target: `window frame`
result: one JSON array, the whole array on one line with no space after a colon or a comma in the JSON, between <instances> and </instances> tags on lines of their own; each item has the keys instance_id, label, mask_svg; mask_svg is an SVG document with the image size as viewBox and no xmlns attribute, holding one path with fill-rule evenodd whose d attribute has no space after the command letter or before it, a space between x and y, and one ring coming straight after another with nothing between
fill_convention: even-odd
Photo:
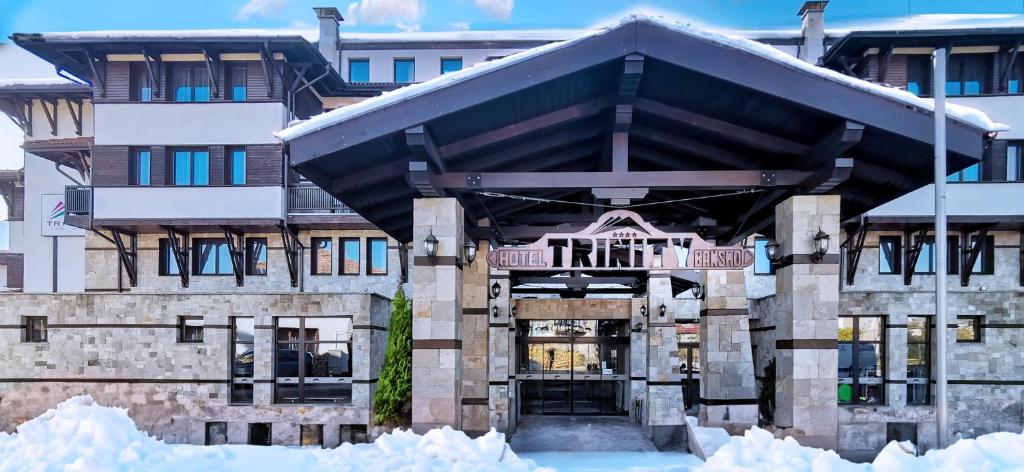
<instances>
[{"instance_id":1,"label":"window frame","mask_svg":"<svg viewBox=\"0 0 1024 472\"><path fill-rule=\"evenodd\" d=\"M980 161L966 168L948 175L946 178L946 182L955 184L962 183L977 183L985 181L983 171L984 173L984 164ZM974 172L972 172L972 169L976 169L976 177ZM971 176L971 180L967 180L969 175ZM971 171L971 175L967 173Z\"/></svg>"},{"instance_id":2,"label":"window frame","mask_svg":"<svg viewBox=\"0 0 1024 472\"><path fill-rule=\"evenodd\" d=\"M907 325L907 339L906 343L908 347L907 352L907 405L931 405L932 354L931 352L932 346L933 326L934 320L932 316L916 315L908 316ZM911 376L910 355L909 345L921 345L925 346L924 350L925 356L923 370L927 374L923 377L917 376ZM923 319L924 341L915 341L911 340L910 332L911 328L911 319ZM925 398L923 402L912 402L910 392L914 385L925 385Z\"/></svg>"},{"instance_id":3,"label":"window frame","mask_svg":"<svg viewBox=\"0 0 1024 472\"><path fill-rule=\"evenodd\" d=\"M184 344L202 344L204 341L204 320L202 316L184 315L182 316L178 316L177 331L177 343ZM189 339L186 334L188 326L194 328L197 326L188 322L200 321L198 328L199 335L198 339Z\"/></svg>"},{"instance_id":4,"label":"window frame","mask_svg":"<svg viewBox=\"0 0 1024 472\"><path fill-rule=\"evenodd\" d=\"M234 275L234 268L230 259L230 246L225 238L217 238L195 238L191 246L192 256L192 275L199 276L209 276L213 277L220 276L230 276ZM203 261L201 255L202 247L207 244L215 244L218 249L211 254L214 259L214 273L202 273ZM226 262L229 271L221 273L221 267L220 246L228 247L228 259Z\"/></svg>"},{"instance_id":5,"label":"window frame","mask_svg":"<svg viewBox=\"0 0 1024 472\"><path fill-rule=\"evenodd\" d=\"M254 404L255 391L252 396L248 401L238 401L235 392L235 385L254 385L254 371L249 374L253 375L249 377L241 377L235 375L235 362L238 356L238 349L239 345L247 345L254 354L254 359L253 368L255 368L255 331L256 329L254 317L230 317L230 327L231 327L229 343L230 353L229 379L230 383L229 398L229 404L248 405ZM253 331L253 340L248 342L238 341L238 320L251 320Z\"/></svg>"},{"instance_id":6,"label":"window frame","mask_svg":"<svg viewBox=\"0 0 1024 472\"><path fill-rule=\"evenodd\" d=\"M247 185L247 177L248 171L247 167L248 161L248 155L246 146L227 146L225 149L225 157L224 161L225 167L224 175L225 179L225 185L232 186L243 186ZM236 170L235 168L237 153L241 153L241 177L240 181L236 181Z\"/></svg>"},{"instance_id":7,"label":"window frame","mask_svg":"<svg viewBox=\"0 0 1024 472\"><path fill-rule=\"evenodd\" d=\"M447 73L458 72L464 68L464 62L462 56L444 56L439 58L439 75L443 75ZM458 61L458 69L453 70L446 72L445 69L445 62Z\"/></svg>"},{"instance_id":8,"label":"window frame","mask_svg":"<svg viewBox=\"0 0 1024 472\"><path fill-rule=\"evenodd\" d=\"M269 245L268 238L264 237L245 237L245 274L248 276L267 276L269 271ZM262 243L263 246L265 267L261 272L255 269L259 261L253 257L254 250L253 245Z\"/></svg>"},{"instance_id":9,"label":"window frame","mask_svg":"<svg viewBox=\"0 0 1024 472\"><path fill-rule=\"evenodd\" d=\"M416 83L416 72L415 74L416 63L415 58L409 58L397 57L393 59L393 83L400 84L411 84ZM398 81L398 67L400 63L407 63L411 64L411 71L410 80L406 81Z\"/></svg>"},{"instance_id":10,"label":"window frame","mask_svg":"<svg viewBox=\"0 0 1024 472\"><path fill-rule=\"evenodd\" d=\"M903 247L902 249L903 240L902 236L894 235L879 235L878 255L879 264L878 267L878 273L881 275L898 275L902 274L902 261ZM883 271L882 265L883 257L883 241L894 241L894 248L891 255L890 267L891 271Z\"/></svg>"},{"instance_id":11,"label":"window frame","mask_svg":"<svg viewBox=\"0 0 1024 472\"><path fill-rule=\"evenodd\" d=\"M301 404L305 403L322 404L351 404L353 400L353 393L351 388L354 369L353 352L355 332L355 327L353 318L346 316L275 316L273 320L273 337L272 370L274 387L273 392L273 400L275 404ZM278 394L279 379L286 379L292 377L280 377L278 372L279 356L278 351L281 345L296 344L304 359L306 354L305 345L327 343L337 345L346 345L348 354L347 370L337 377L331 377L339 380L333 383L350 385L347 398L341 398L336 401L317 401L306 398L306 377L313 377L306 374L305 361L301 362L296 361L296 382L297 398L293 401L283 401ZM349 338L348 342L336 341L320 341L318 337L315 342L310 342L306 334L306 321L310 319L333 319L348 320ZM280 323L282 319L293 319L298 321L298 328L284 328L288 329L297 329L297 337L294 339L280 340ZM326 385L315 381L308 385Z\"/></svg>"},{"instance_id":12,"label":"window frame","mask_svg":"<svg viewBox=\"0 0 1024 472\"><path fill-rule=\"evenodd\" d=\"M918 84L920 94L914 94L920 97L931 97L933 94L931 56L922 54L908 54L906 59L907 63L907 83L905 88L909 93L914 93L911 89L911 83ZM913 76L923 71L923 77L918 78Z\"/></svg>"},{"instance_id":13,"label":"window frame","mask_svg":"<svg viewBox=\"0 0 1024 472\"><path fill-rule=\"evenodd\" d=\"M315 276L329 276L333 274L333 268L328 268L327 272L320 272L317 267L318 253L322 250L329 251L328 260L333 261L333 238L329 237L310 237L310 275ZM326 249L322 249L318 247L318 243L325 240L329 245Z\"/></svg>"},{"instance_id":14,"label":"window frame","mask_svg":"<svg viewBox=\"0 0 1024 472\"><path fill-rule=\"evenodd\" d=\"M130 147L130 185L139 186L152 186L152 165L153 161L151 148L147 147ZM145 166L143 165L143 155L145 155ZM143 173L143 167L145 167L145 173Z\"/></svg>"},{"instance_id":15,"label":"window frame","mask_svg":"<svg viewBox=\"0 0 1024 472\"><path fill-rule=\"evenodd\" d=\"M206 187L210 186L210 161L211 154L209 147L169 147L167 153L169 157L167 160L167 165L168 171L166 177L167 185L178 187ZM178 178L178 153L188 153L188 183L179 183ZM206 170L205 179L205 183L196 183L197 170L196 161L196 157L197 153L204 153L206 157L205 166Z\"/></svg>"},{"instance_id":16,"label":"window frame","mask_svg":"<svg viewBox=\"0 0 1024 472\"><path fill-rule=\"evenodd\" d=\"M995 275L995 236L991 234L987 234L982 244L981 250L975 262L975 267L970 268L970 275ZM972 247L980 234L973 234L968 237ZM975 271L976 266L979 270Z\"/></svg>"},{"instance_id":17,"label":"window frame","mask_svg":"<svg viewBox=\"0 0 1024 472\"><path fill-rule=\"evenodd\" d=\"M946 83L944 85L947 97L956 97L983 96L992 94L994 60L992 53L963 53L959 54L950 54L947 63ZM964 79L969 69L979 65L982 69L980 75L981 79L979 84L980 90L976 93L966 93L966 84L970 82ZM955 93L951 93L949 88L950 84L957 84L959 91Z\"/></svg>"},{"instance_id":18,"label":"window frame","mask_svg":"<svg viewBox=\"0 0 1024 472\"><path fill-rule=\"evenodd\" d=\"M207 103L212 100L214 84L209 83L209 79L205 64L201 62L175 62L169 63L167 81L169 85L170 97L170 101L178 103ZM196 89L202 87L199 83L200 79L206 82L205 86L208 90L206 100L196 100ZM179 83L179 74L177 73L187 71L188 79L188 83L186 87ZM189 98L186 100L179 99L179 88L188 88Z\"/></svg>"},{"instance_id":19,"label":"window frame","mask_svg":"<svg viewBox=\"0 0 1024 472\"><path fill-rule=\"evenodd\" d=\"M144 62L137 61L129 62L129 101L133 102L146 103L153 101L153 96L154 88L151 78Z\"/></svg>"},{"instance_id":20,"label":"window frame","mask_svg":"<svg viewBox=\"0 0 1024 472\"><path fill-rule=\"evenodd\" d=\"M959 252L960 244L958 235L947 235L947 275L958 275L960 270L959 263ZM928 271L918 271L916 265L911 268L909 262L909 254L910 246L904 249L904 254L907 259L906 270L913 270L913 275L935 275L934 242L934 234L928 234L925 237L924 247L929 245L933 248L929 251L928 262ZM919 265L924 254L920 254L917 262ZM913 237L915 241L917 237L915 234ZM925 251L923 246L922 248L922 253Z\"/></svg>"},{"instance_id":21,"label":"window frame","mask_svg":"<svg viewBox=\"0 0 1024 472\"><path fill-rule=\"evenodd\" d=\"M159 238L158 243L158 276L180 276L179 270L169 238ZM188 250L186 248L186 254L188 254Z\"/></svg>"},{"instance_id":22,"label":"window frame","mask_svg":"<svg viewBox=\"0 0 1024 472\"><path fill-rule=\"evenodd\" d=\"M961 315L957 317L957 323L955 341L958 344L964 344L983 343L983 316L979 315ZM968 339L968 338L961 339L960 334L960 325L961 321L969 321L973 322L974 328L974 336Z\"/></svg>"},{"instance_id":23,"label":"window frame","mask_svg":"<svg viewBox=\"0 0 1024 472\"><path fill-rule=\"evenodd\" d=\"M366 267L365 271L367 276L384 276L388 275L389 270L388 255L389 257L388 239L385 237L366 237ZM373 247L375 242L383 242L384 248L384 263L383 272L379 273L374 272L373 256L374 254Z\"/></svg>"},{"instance_id":24,"label":"window frame","mask_svg":"<svg viewBox=\"0 0 1024 472\"><path fill-rule=\"evenodd\" d=\"M768 260L763 246L759 248L759 244L762 243L766 244L770 241L770 238L762 237L755 237L753 246L754 258L754 264L752 264L753 272L754 276L774 276L776 273L776 268L774 263L770 260ZM757 262L762 257L768 262L768 271L759 271Z\"/></svg>"},{"instance_id":25,"label":"window frame","mask_svg":"<svg viewBox=\"0 0 1024 472\"><path fill-rule=\"evenodd\" d=\"M883 315L864 315L860 316L840 316L839 319L849 319L853 320L852 329L852 339L848 341L839 340L837 335L837 345L851 344L851 376L859 371L859 346L864 345L879 345L879 377L862 377L858 375L849 377L842 377L837 374L837 379L850 379L850 384L854 394L850 402L838 402L840 406L853 405L885 405L887 400L886 392L887 368L887 340L886 325L887 317ZM861 340L860 329L860 320L869 318L878 319L880 328L879 341L869 341ZM863 385L879 385L879 397L877 401L860 401L858 393L863 379L877 379L877 383L873 381ZM844 384L838 381L837 387Z\"/></svg>"},{"instance_id":26,"label":"window frame","mask_svg":"<svg viewBox=\"0 0 1024 472\"><path fill-rule=\"evenodd\" d=\"M225 91L224 96L225 101L240 102L248 101L248 61L225 61L225 73L226 77L224 81ZM241 87L243 96L240 100L236 95L236 86L235 81L240 78L241 80Z\"/></svg>"},{"instance_id":27,"label":"window frame","mask_svg":"<svg viewBox=\"0 0 1024 472\"><path fill-rule=\"evenodd\" d=\"M347 70L349 83L371 83L370 79L371 75L370 61L368 57L353 57L348 59L348 66ZM352 73L354 64L366 64L366 80L354 80Z\"/></svg>"},{"instance_id":28,"label":"window frame","mask_svg":"<svg viewBox=\"0 0 1024 472\"><path fill-rule=\"evenodd\" d=\"M46 316L25 316L23 319L23 334L22 339L24 343L48 343L48 330L49 324ZM41 336L35 337L33 325L37 322L41 322L41 329L38 331Z\"/></svg>"},{"instance_id":29,"label":"window frame","mask_svg":"<svg viewBox=\"0 0 1024 472\"><path fill-rule=\"evenodd\" d=\"M339 260L338 275L356 276L361 275L362 257L362 242L360 237L339 237ZM356 267L354 272L346 271L347 251L346 244L352 242L356 243Z\"/></svg>"},{"instance_id":30,"label":"window frame","mask_svg":"<svg viewBox=\"0 0 1024 472\"><path fill-rule=\"evenodd\" d=\"M1024 166L1024 156L1021 155L1024 153L1024 142L1018 141L1008 141L1007 146L1006 159L1007 181L1015 182L1024 180L1024 169L1021 167ZM1013 155L1011 155L1011 149L1014 149ZM1022 89L1024 89L1024 83L1022 83ZM1011 162L1013 162L1013 166L1011 168Z\"/></svg>"}]
</instances>

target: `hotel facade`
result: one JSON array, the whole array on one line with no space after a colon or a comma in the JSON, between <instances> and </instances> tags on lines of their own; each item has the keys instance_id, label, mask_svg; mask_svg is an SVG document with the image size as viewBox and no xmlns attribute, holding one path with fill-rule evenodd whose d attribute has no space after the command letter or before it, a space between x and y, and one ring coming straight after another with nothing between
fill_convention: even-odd
<instances>
[{"instance_id":1,"label":"hotel facade","mask_svg":"<svg viewBox=\"0 0 1024 472\"><path fill-rule=\"evenodd\" d=\"M795 32L737 32L730 37L654 18L633 17L601 30L371 34L347 34L335 8L317 8L320 31L315 42L290 33L231 31L149 31L14 34L12 41L78 81L0 81L0 108L24 130L25 170L0 174L0 191L10 208L11 249L0 254L10 292L0 294L0 427L8 431L72 395L87 393L106 404L126 407L139 426L168 442L335 445L373 437L372 404L387 338L391 296L404 285L413 307L413 430L449 425L476 435L493 428L511 435L526 415L622 415L650 434L661 448L687 448L687 416L735 431L757 424L852 458L867 458L894 439L935 447L935 337L949 339L950 433L964 437L1024 428L1024 188L1021 157L1024 62L1017 57L1024 28L962 26L844 31L825 29L824 2L807 2ZM949 327L935 327L931 102L930 57L936 47L952 47L946 87L952 106L949 121Z\"/></svg>"}]
</instances>

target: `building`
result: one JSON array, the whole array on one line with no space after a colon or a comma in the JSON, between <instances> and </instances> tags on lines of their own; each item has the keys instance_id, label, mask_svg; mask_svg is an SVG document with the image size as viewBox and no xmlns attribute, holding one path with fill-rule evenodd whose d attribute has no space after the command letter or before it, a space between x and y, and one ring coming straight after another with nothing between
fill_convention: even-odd
<instances>
[{"instance_id":1,"label":"building","mask_svg":"<svg viewBox=\"0 0 1024 472\"><path fill-rule=\"evenodd\" d=\"M493 427L510 434L526 414L607 414L629 416L665 448L685 444L687 412L706 424L738 429L766 421L782 434L856 458L878 451L891 438L934 447L932 249L930 240L931 103L892 89L926 93L930 86L920 59L953 40L951 100L982 110L1009 132L968 108L950 108L950 230L955 237L949 301L958 329L949 330L952 432L968 436L1023 427L1024 360L1019 355L1024 254L1018 140L1016 28L831 32L824 27L824 2L807 2L797 32L746 32L762 45L652 18L634 17L602 30L339 35L337 9L318 7L319 39L264 32L189 31L15 34L14 42L89 85L13 83L0 88L0 102L25 131L25 294L6 294L0 310L0 336L13 348L0 383L0 416L7 431L72 394L88 392L107 403L126 406L140 426L169 441L335 445L365 434L387 333L388 298L407 277L414 305L413 429L450 425L477 435ZM760 417L758 407L772 397L774 418Z\"/></svg>"}]
</instances>

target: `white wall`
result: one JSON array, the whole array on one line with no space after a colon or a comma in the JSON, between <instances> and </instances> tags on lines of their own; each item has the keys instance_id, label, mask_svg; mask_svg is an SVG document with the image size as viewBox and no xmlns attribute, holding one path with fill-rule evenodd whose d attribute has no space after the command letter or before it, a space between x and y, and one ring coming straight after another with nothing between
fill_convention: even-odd
<instances>
[{"instance_id":1,"label":"white wall","mask_svg":"<svg viewBox=\"0 0 1024 472\"><path fill-rule=\"evenodd\" d=\"M41 209L41 194L64 194L64 186L75 184L55 170L53 162L30 154L25 153L25 222L23 226L24 276L25 292L51 292L53 288L53 238L41 236L42 219L49 214L42 214L50 209ZM76 236L58 237L58 292L84 292L84 237ZM12 241L16 238L12 235Z\"/></svg>"},{"instance_id":2,"label":"white wall","mask_svg":"<svg viewBox=\"0 0 1024 472\"><path fill-rule=\"evenodd\" d=\"M286 109L283 104L274 102L257 103L104 103L95 105L95 145L195 145L276 144L281 142L272 134L285 126Z\"/></svg>"},{"instance_id":3,"label":"white wall","mask_svg":"<svg viewBox=\"0 0 1024 472\"><path fill-rule=\"evenodd\" d=\"M342 50L341 76L348 82L348 58L368 58L370 63L370 82L394 82L393 60L397 58L402 59L415 59L415 82L421 82L440 76L440 59L461 57L463 61L463 68L468 68L478 63L485 62L487 57L496 56L507 56L521 51L521 49L405 49L401 50Z\"/></svg>"},{"instance_id":4,"label":"white wall","mask_svg":"<svg viewBox=\"0 0 1024 472\"><path fill-rule=\"evenodd\" d=\"M954 97L949 97L949 102L976 108L984 112L995 121L1009 126L1011 130L999 132L998 139L1024 139L1024 116L1021 112L1024 108L1024 95L998 95L996 96Z\"/></svg>"},{"instance_id":5,"label":"white wall","mask_svg":"<svg viewBox=\"0 0 1024 472\"><path fill-rule=\"evenodd\" d=\"M992 182L990 183L951 183L946 186L946 203L948 215L996 216L1017 215L1024 215L1024 182ZM865 213L869 216L934 216L934 185L928 185Z\"/></svg>"},{"instance_id":6,"label":"white wall","mask_svg":"<svg viewBox=\"0 0 1024 472\"><path fill-rule=\"evenodd\" d=\"M284 189L280 187L98 187L94 188L94 219L202 219L206 218L223 219L281 219L284 214Z\"/></svg>"},{"instance_id":7,"label":"white wall","mask_svg":"<svg viewBox=\"0 0 1024 472\"><path fill-rule=\"evenodd\" d=\"M32 136L25 136L25 141L42 140L61 138L73 138L78 137L75 125L68 109L68 103L64 100L58 100L57 119L57 135L52 134L50 125L44 112L42 104L39 100L33 100ZM83 136L93 136L93 107L91 101L84 101L82 110L83 118Z\"/></svg>"}]
</instances>

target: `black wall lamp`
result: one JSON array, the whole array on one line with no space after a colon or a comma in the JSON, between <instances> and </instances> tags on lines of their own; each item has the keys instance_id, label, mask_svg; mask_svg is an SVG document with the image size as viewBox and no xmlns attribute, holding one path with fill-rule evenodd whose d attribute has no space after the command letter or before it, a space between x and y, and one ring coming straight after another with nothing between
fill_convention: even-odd
<instances>
[{"instance_id":1,"label":"black wall lamp","mask_svg":"<svg viewBox=\"0 0 1024 472\"><path fill-rule=\"evenodd\" d=\"M510 317L514 317L513 318L517 315L517 307L513 305L510 310Z\"/></svg>"},{"instance_id":2,"label":"black wall lamp","mask_svg":"<svg viewBox=\"0 0 1024 472\"><path fill-rule=\"evenodd\" d=\"M471 265L474 261L477 255L477 244L471 240L467 240L464 244L464 257L466 264Z\"/></svg>"},{"instance_id":3,"label":"black wall lamp","mask_svg":"<svg viewBox=\"0 0 1024 472\"><path fill-rule=\"evenodd\" d=\"M648 315L648 310L645 304L640 307L640 312L641 316L646 318Z\"/></svg>"},{"instance_id":4,"label":"black wall lamp","mask_svg":"<svg viewBox=\"0 0 1024 472\"><path fill-rule=\"evenodd\" d=\"M491 290L492 299L497 299L499 296L501 292L501 287L499 283L498 282L494 282L491 287L490 286Z\"/></svg>"},{"instance_id":5,"label":"black wall lamp","mask_svg":"<svg viewBox=\"0 0 1024 472\"><path fill-rule=\"evenodd\" d=\"M493 305L491 310L493 318L497 318L499 314L499 308L495 305Z\"/></svg>"},{"instance_id":6,"label":"black wall lamp","mask_svg":"<svg viewBox=\"0 0 1024 472\"><path fill-rule=\"evenodd\" d=\"M439 242L437 238L433 235L431 230L427 237L423 240L424 247L424 251L426 255L431 261L435 261L437 257Z\"/></svg>"},{"instance_id":7,"label":"black wall lamp","mask_svg":"<svg viewBox=\"0 0 1024 472\"><path fill-rule=\"evenodd\" d=\"M778 242L773 239L768 241L765 245L765 254L768 259L772 264L776 264L780 262L782 258L782 256L779 250L780 246Z\"/></svg>"},{"instance_id":8,"label":"black wall lamp","mask_svg":"<svg viewBox=\"0 0 1024 472\"><path fill-rule=\"evenodd\" d=\"M660 305L659 310L659 315L660 317L664 317L666 315L667 309L666 305L664 303Z\"/></svg>"},{"instance_id":9,"label":"black wall lamp","mask_svg":"<svg viewBox=\"0 0 1024 472\"><path fill-rule=\"evenodd\" d=\"M705 291L703 286L699 284L696 284L691 287L691 293L695 299L703 300Z\"/></svg>"},{"instance_id":10,"label":"black wall lamp","mask_svg":"<svg viewBox=\"0 0 1024 472\"><path fill-rule=\"evenodd\" d=\"M822 231L820 227L813 239L815 250L813 257L814 262L821 262L828 251L830 242L830 236L826 233Z\"/></svg>"}]
</instances>

